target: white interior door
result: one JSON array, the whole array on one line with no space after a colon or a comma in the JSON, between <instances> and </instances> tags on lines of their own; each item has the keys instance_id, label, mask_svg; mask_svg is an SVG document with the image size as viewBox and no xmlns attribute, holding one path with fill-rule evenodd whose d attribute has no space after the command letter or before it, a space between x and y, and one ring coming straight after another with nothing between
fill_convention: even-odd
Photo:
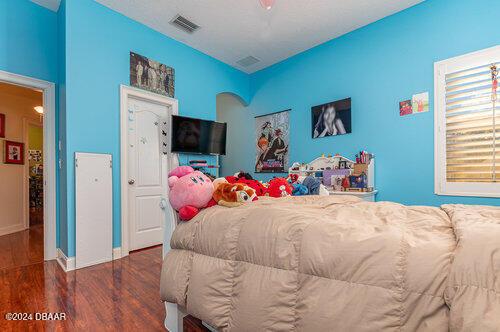
<instances>
[{"instance_id":1,"label":"white interior door","mask_svg":"<svg viewBox=\"0 0 500 332\"><path fill-rule=\"evenodd\" d=\"M161 121L170 121L170 115L171 111L168 106L130 97L128 101L128 180L129 214L129 250L135 250L160 244L163 242L163 230L165 222L165 215L167 206L168 184L168 156L163 153L161 147Z\"/></svg>"}]
</instances>

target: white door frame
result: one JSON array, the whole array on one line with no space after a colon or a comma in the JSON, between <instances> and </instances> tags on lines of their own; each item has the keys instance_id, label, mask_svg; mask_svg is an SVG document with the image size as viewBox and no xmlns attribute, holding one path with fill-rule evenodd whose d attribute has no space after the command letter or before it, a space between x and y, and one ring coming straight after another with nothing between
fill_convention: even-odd
<instances>
[{"instance_id":1,"label":"white door frame","mask_svg":"<svg viewBox=\"0 0 500 332\"><path fill-rule=\"evenodd\" d=\"M55 84L51 82L11 73L4 71L0 71L0 81L11 84L18 85L42 91L43 95L44 121L43 125L44 137L43 147L44 165L44 260L51 260L56 258L56 168L55 115L55 107L56 103L55 96Z\"/></svg>"},{"instance_id":2,"label":"white door frame","mask_svg":"<svg viewBox=\"0 0 500 332\"><path fill-rule=\"evenodd\" d=\"M23 178L23 215L24 229L28 229L30 225L29 214L29 196L30 192L29 187L29 178L30 174L29 165L29 127L32 126L41 127L43 132L43 122L37 122L30 118L25 117L23 120L23 141L25 145L24 171ZM41 164L44 165L44 163Z\"/></svg>"},{"instance_id":3,"label":"white door frame","mask_svg":"<svg viewBox=\"0 0 500 332\"><path fill-rule=\"evenodd\" d=\"M131 97L150 102L171 107L173 116L178 114L178 100L143 90L123 85L120 85L120 136L121 154L120 158L121 166L120 180L121 190L121 257L129 255L129 245L130 241L129 226L129 220L128 169L128 147L127 142L128 138L128 134L127 130L128 126L128 101ZM168 159L169 167L175 166L178 162L176 154L169 154Z\"/></svg>"}]
</instances>

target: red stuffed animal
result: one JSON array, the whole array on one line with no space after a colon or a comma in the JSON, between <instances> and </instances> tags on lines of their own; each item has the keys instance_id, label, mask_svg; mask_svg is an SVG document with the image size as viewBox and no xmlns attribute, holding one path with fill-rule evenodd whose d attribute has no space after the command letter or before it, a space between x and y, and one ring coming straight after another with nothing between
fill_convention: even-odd
<instances>
[{"instance_id":1,"label":"red stuffed animal","mask_svg":"<svg viewBox=\"0 0 500 332\"><path fill-rule=\"evenodd\" d=\"M256 195L259 196L264 196L267 192L267 188L260 182L256 180L252 179L251 175L247 173L241 172L238 173L234 175L236 176L227 176L226 179L230 184L239 183L240 183L244 184L253 189L254 189Z\"/></svg>"},{"instance_id":2,"label":"red stuffed animal","mask_svg":"<svg viewBox=\"0 0 500 332\"><path fill-rule=\"evenodd\" d=\"M270 197L274 197L277 198L282 197L291 196L293 188L285 178L275 178L270 181L269 180L269 185L267 189L267 191Z\"/></svg>"}]
</instances>

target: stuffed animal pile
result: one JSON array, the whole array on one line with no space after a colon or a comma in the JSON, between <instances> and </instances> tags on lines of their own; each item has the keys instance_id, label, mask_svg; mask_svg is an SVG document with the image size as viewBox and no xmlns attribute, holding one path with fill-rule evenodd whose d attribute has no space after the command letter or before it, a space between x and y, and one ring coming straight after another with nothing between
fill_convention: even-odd
<instances>
[{"instance_id":1,"label":"stuffed animal pile","mask_svg":"<svg viewBox=\"0 0 500 332\"><path fill-rule=\"evenodd\" d=\"M303 178L293 174L286 178L274 178L266 184L253 179L250 174L243 172L236 173L235 175L217 179L213 181L200 171L196 171L189 166L179 166L169 173L168 181L170 189L169 198L171 205L179 214L179 218L184 221L190 220L198 214L201 209L217 205L228 207L235 207L258 200L258 196L268 196L276 198L291 196L310 195L328 195L328 192L319 179L311 176Z\"/></svg>"},{"instance_id":2,"label":"stuffed animal pile","mask_svg":"<svg viewBox=\"0 0 500 332\"><path fill-rule=\"evenodd\" d=\"M234 207L257 200L257 196L255 190L245 183L236 182L231 184L225 178L215 179L213 183L203 172L195 171L191 166L179 166L169 173L168 183L170 188L169 199L171 206L178 212L180 220L188 221L195 217L203 208L210 207L217 204L228 207ZM261 189L257 184L251 183Z\"/></svg>"}]
</instances>

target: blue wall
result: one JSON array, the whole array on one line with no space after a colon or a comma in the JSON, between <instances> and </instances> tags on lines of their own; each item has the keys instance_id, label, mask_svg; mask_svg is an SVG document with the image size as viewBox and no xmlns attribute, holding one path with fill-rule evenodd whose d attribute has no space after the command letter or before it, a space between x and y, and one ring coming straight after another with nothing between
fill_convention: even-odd
<instances>
[{"instance_id":1,"label":"blue wall","mask_svg":"<svg viewBox=\"0 0 500 332\"><path fill-rule=\"evenodd\" d=\"M251 121L253 116L292 108L290 154L292 161L307 162L324 153L339 153L351 157L362 148L376 154L376 180L379 191L378 200L387 200L410 204L436 205L448 202L487 204L498 205L499 199L488 199L438 196L434 195L434 175L433 62L500 44L497 20L491 10L498 7L498 0L429 0L420 4L314 48L254 74L250 77L253 98L246 115L239 119L235 125ZM311 126L310 111L311 106L340 99L352 96L352 110L353 132L349 135L312 140L310 130ZM431 112L405 117L399 117L398 102L422 91L429 91L431 100ZM240 154L236 159L244 161L242 168L251 171L254 167L253 153L255 149L253 137L248 137L246 145L240 147Z\"/></svg>"},{"instance_id":2,"label":"blue wall","mask_svg":"<svg viewBox=\"0 0 500 332\"><path fill-rule=\"evenodd\" d=\"M66 135L67 207L68 247L66 253L69 257L75 255L74 184L74 152L87 152L111 153L113 157L113 191L114 195L113 210L114 216L113 244L115 248L121 245L120 202L120 190L119 89L120 84L129 85L129 52L133 51L175 68L176 97L179 101L179 113L186 115L215 120L216 112L216 94L227 91L233 92L248 100L249 96L249 79L247 75L183 44L173 40L103 6L89 0L66 1L66 37Z\"/></svg>"},{"instance_id":3,"label":"blue wall","mask_svg":"<svg viewBox=\"0 0 500 332\"><path fill-rule=\"evenodd\" d=\"M59 71L58 62L59 58L58 41L58 17L56 13L26 0L0 0L0 70L57 83L59 79ZM59 217L59 200L56 200L56 245L60 246ZM58 127L59 123L56 120L56 143L59 133ZM58 117L59 103L56 99L56 118ZM56 172L57 187L59 184L59 172ZM59 155L56 151L56 161ZM58 191L55 196L59 197Z\"/></svg>"},{"instance_id":4,"label":"blue wall","mask_svg":"<svg viewBox=\"0 0 500 332\"><path fill-rule=\"evenodd\" d=\"M53 82L57 82L58 73L57 68L57 14L31 2L26 0L0 0L0 70L7 71L18 74L32 77Z\"/></svg>"}]
</instances>

